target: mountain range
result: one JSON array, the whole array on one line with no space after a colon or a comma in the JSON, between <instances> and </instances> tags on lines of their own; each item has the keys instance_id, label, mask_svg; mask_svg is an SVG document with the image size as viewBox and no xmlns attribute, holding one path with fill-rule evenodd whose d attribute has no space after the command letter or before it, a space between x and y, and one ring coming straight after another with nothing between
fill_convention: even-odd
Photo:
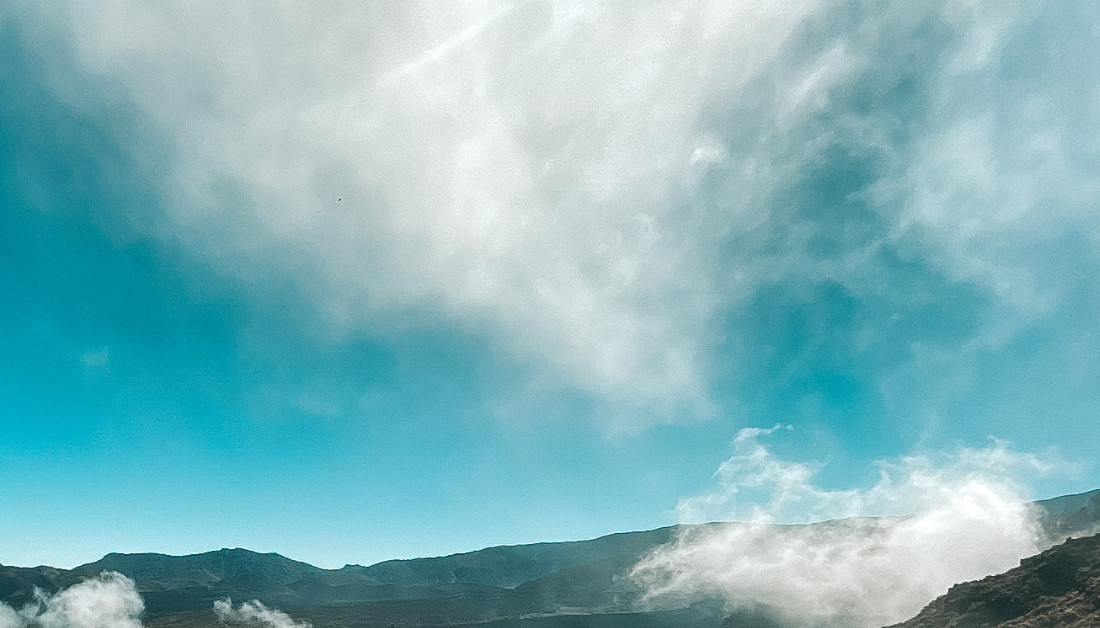
<instances>
[{"instance_id":1,"label":"mountain range","mask_svg":"<svg viewBox=\"0 0 1100 628\"><path fill-rule=\"evenodd\" d=\"M632 567L658 547L673 540L686 526L671 526L653 530L613 534L590 540L493 547L449 556L387 561L368 566L348 565L339 569L323 569L273 553L262 554L243 549L224 549L182 557L150 553L105 555L100 560L70 569L0 566L0 600L17 608L33 600L36 589L52 593L105 571L116 571L133 579L145 602L147 627L186 628L216 624L212 605L217 599L256 600L311 622L316 628L370 626L484 626L488 628L527 628L704 627L780 628L765 610L730 612L721 601L704 599L658 608L641 604L644 589L627 576ZM1052 595L1070 595L1085 590L1096 601L1094 578L1100 577L1100 538L1075 540L1027 561L1020 568L1039 575L1024 576L1002 575L1009 584L957 586L902 628L958 627L987 628L1022 617ZM1069 537L1092 535L1100 529L1100 490L1096 491L1036 502L1051 546ZM710 527L741 525L734 523L709 523ZM1031 621L1028 626L1058 627ZM984 595L995 601L975 602Z\"/></svg>"}]
</instances>

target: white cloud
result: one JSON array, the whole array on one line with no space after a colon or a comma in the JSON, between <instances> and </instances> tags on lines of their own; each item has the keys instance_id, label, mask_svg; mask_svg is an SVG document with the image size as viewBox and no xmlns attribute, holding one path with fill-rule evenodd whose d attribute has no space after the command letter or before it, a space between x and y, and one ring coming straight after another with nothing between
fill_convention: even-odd
<instances>
[{"instance_id":1,"label":"white cloud","mask_svg":"<svg viewBox=\"0 0 1100 628\"><path fill-rule=\"evenodd\" d=\"M977 283L1025 318L1052 306L1058 295L1045 294L1031 275L1036 260L1018 254L1020 244L1044 227L1051 236L1079 226L1096 233L1097 178L1081 157L1097 146L1095 97L1036 79L1011 89L1001 83L1005 42L1026 34L1035 12L1029 3L1009 3L1003 9L968 0L857 3L859 23L840 27L847 5L824 0L719 2L699 1L472 0L458 3L213 3L115 1L69 3L67 13L26 7L23 21L65 33L74 41L82 71L100 78L113 103L123 93L173 146L174 177L165 191L172 212L163 237L185 242L214 264L242 273L296 272L335 334L365 328L380 334L399 326L443 322L486 334L505 353L597 397L659 411L706 407L718 317L766 284L794 275L835 280L856 287L874 284L873 250L904 240L953 279ZM841 136L882 154L887 172L874 188L882 234L834 260L816 260L807 251L810 219L793 217L775 198ZM837 90L918 70L929 97L912 147L895 145L896 127L914 124L887 111L846 111ZM880 54L890 46L943 50L944 58L909 68L913 56ZM58 80L57 89L76 101L71 82Z\"/></svg>"},{"instance_id":2,"label":"white cloud","mask_svg":"<svg viewBox=\"0 0 1100 628\"><path fill-rule=\"evenodd\" d=\"M242 603L239 607L234 608L230 599L216 600L214 606L215 613L219 620L226 623L259 626L270 628L308 628L312 625L308 621L298 622L293 620L284 612L268 608L258 600Z\"/></svg>"},{"instance_id":3,"label":"white cloud","mask_svg":"<svg viewBox=\"0 0 1100 628\"><path fill-rule=\"evenodd\" d=\"M0 628L142 628L140 618L145 606L132 580L116 572L103 572L94 578L90 578L60 591L52 596L40 593L36 601L21 609L17 610L0 603Z\"/></svg>"},{"instance_id":4,"label":"white cloud","mask_svg":"<svg viewBox=\"0 0 1100 628\"><path fill-rule=\"evenodd\" d=\"M679 510L687 519L740 519L743 523L686 527L675 541L656 550L636 566L631 577L648 587L650 600L656 605L718 595L735 608L766 608L798 626L836 625L868 628L904 621L953 584L1003 571L1044 547L1036 509L1027 502L1023 479L1048 471L1051 465L1034 456L1015 452L1000 442L986 449L963 449L954 454L918 455L879 463L879 480L868 489L826 490L813 485L813 466L777 459L758 439L774 430L745 429L735 441L736 453L718 469L719 486L713 492L680 502ZM775 524L826 519L831 523L784 525Z\"/></svg>"},{"instance_id":5,"label":"white cloud","mask_svg":"<svg viewBox=\"0 0 1100 628\"><path fill-rule=\"evenodd\" d=\"M408 3L313 5L154 3L120 0L94 5L72 3L67 24L85 68L117 84L174 141L178 166L171 192L175 230L218 261L268 264L291 255L320 273L308 286L335 327L388 326L410 311L484 329L516 358L535 361L589 393L664 407L696 402L705 395L705 328L719 303L710 266L713 224L684 222L678 207L692 168L715 161L722 151L695 129L701 110L717 92L735 90L767 65L794 28L818 7L816 0L787 3L780 12L768 2L661 2L643 7L627 2L470 2L428 7Z\"/></svg>"},{"instance_id":6,"label":"white cloud","mask_svg":"<svg viewBox=\"0 0 1100 628\"><path fill-rule=\"evenodd\" d=\"M24 625L20 616L15 610L8 606L0 603L0 628L19 628Z\"/></svg>"}]
</instances>

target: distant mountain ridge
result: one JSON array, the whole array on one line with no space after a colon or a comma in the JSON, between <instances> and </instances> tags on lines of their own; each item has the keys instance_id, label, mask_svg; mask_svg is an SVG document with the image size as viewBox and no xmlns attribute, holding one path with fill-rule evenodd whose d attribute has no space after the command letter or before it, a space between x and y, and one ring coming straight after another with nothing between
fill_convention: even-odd
<instances>
[{"instance_id":1,"label":"distant mountain ridge","mask_svg":"<svg viewBox=\"0 0 1100 628\"><path fill-rule=\"evenodd\" d=\"M1053 544L1071 536L1089 536L1100 533L1100 489L1088 492L1035 502L1045 513L1041 520L1045 532Z\"/></svg>"},{"instance_id":2,"label":"distant mountain ridge","mask_svg":"<svg viewBox=\"0 0 1100 628\"><path fill-rule=\"evenodd\" d=\"M1039 500L1033 503L1038 506L1049 516L1061 516L1075 513L1083 509L1087 509L1097 496L1100 495L1100 489L1095 489L1090 491L1074 494L1065 495L1043 500Z\"/></svg>"},{"instance_id":3,"label":"distant mountain ridge","mask_svg":"<svg viewBox=\"0 0 1100 628\"><path fill-rule=\"evenodd\" d=\"M339 569L323 569L273 553L262 554L243 549L225 549L183 556L148 553L111 553L98 560L72 569L0 567L0 599L16 607L31 600L35 586L50 593L104 571L117 571L134 580L146 603L150 617L210 608L214 600L228 597L254 599L276 606L314 606L459 598L487 601L528 612L553 612L561 606L581 603L590 608L609 609L615 594L625 587L611 582L618 573L625 572L645 554L673 537L675 526L646 531L618 533L591 540L496 547L439 557L384 561L370 566L348 565Z\"/></svg>"},{"instance_id":4,"label":"distant mountain ridge","mask_svg":"<svg viewBox=\"0 0 1100 628\"><path fill-rule=\"evenodd\" d=\"M285 585L326 571L312 565L290 559L276 553L262 554L243 549L237 548L213 551L194 555L176 556L153 553L110 553L98 561L77 567L73 571L93 575L103 571L117 571L137 581L159 584L164 587L197 585L204 586L216 582L247 576L260 577L279 585Z\"/></svg>"},{"instance_id":5,"label":"distant mountain ridge","mask_svg":"<svg viewBox=\"0 0 1100 628\"><path fill-rule=\"evenodd\" d=\"M262 554L239 548L182 556L147 553L111 553L94 562L70 569L0 567L0 600L17 607L32 600L36 587L50 593L104 571L118 571L134 580L145 601L148 619L156 626L160 620L183 621L185 625L207 625L214 619L210 609L215 599L257 599L268 605L295 610L296 616L309 617L316 627L356 625L352 617L375 617L380 625L459 625L489 622L527 622L526 618L588 615L606 617L608 622L633 622L640 625L720 625L728 613L712 604L642 613L647 619L639 619L643 589L627 576L631 568L656 548L674 539L683 525L645 531L618 533L589 540L495 547L440 557L385 561L368 566L348 565L339 569L324 569L274 553ZM1069 536L1086 534L1100 527L1100 494L1100 490L1035 502L1042 512L1041 522L1052 545ZM763 625L760 619L742 619L738 625ZM701 526L732 526L737 523L709 523ZM558 625L544 620L531 625ZM840 521L809 525L837 525Z\"/></svg>"},{"instance_id":6,"label":"distant mountain ridge","mask_svg":"<svg viewBox=\"0 0 1100 628\"><path fill-rule=\"evenodd\" d=\"M358 572L376 583L403 586L426 586L462 582L507 588L513 588L553 573L593 562L593 557L618 563L641 555L657 546L669 542L677 525L646 531L617 533L583 541L551 542L509 546L497 546L475 551L440 557L385 561L369 566L348 565L341 570Z\"/></svg>"}]
</instances>

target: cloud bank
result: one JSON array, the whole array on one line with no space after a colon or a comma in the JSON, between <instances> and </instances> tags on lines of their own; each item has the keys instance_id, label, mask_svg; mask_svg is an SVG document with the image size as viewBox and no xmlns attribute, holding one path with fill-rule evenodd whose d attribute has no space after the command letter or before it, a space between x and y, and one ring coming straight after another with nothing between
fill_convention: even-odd
<instances>
[{"instance_id":1,"label":"cloud bank","mask_svg":"<svg viewBox=\"0 0 1100 628\"><path fill-rule=\"evenodd\" d=\"M854 0L744 1L665 0L649 3L571 0L479 0L438 6L406 2L308 4L109 1L20 6L11 12L29 32L70 42L75 67L55 66L54 90L83 107L124 103L142 113L171 149L173 174L161 186L168 214L155 235L182 244L216 268L248 278L271 273L293 277L335 337L360 332L383 335L410 326L449 325L489 339L496 351L530 367L535 382L563 386L667 420L683 412L707 415L718 371L751 368L751 341L728 321L774 285L829 285L866 305L867 322L854 332L864 348L912 331L897 324L898 312L957 296L959 284L981 296L961 304L975 318L944 346L909 337L884 366L998 346L1031 321L1056 311L1070 287L1063 278L1081 262L1052 255L1070 237L1082 238L1086 263L1095 266L1100 191L1097 95L1085 77L1100 59L1091 41L1100 21L1091 3ZM924 283L895 290L916 274Z\"/></svg>"},{"instance_id":2,"label":"cloud bank","mask_svg":"<svg viewBox=\"0 0 1100 628\"><path fill-rule=\"evenodd\" d=\"M141 628L141 615L144 609L144 604L132 580L116 572L103 572L97 576L71 586L51 596L40 592L36 601L18 611L0 602L0 628Z\"/></svg>"},{"instance_id":3,"label":"cloud bank","mask_svg":"<svg viewBox=\"0 0 1100 628\"><path fill-rule=\"evenodd\" d=\"M1045 547L1036 509L1027 502L1022 479L1049 470L1049 465L1032 455L1017 453L1000 443L984 449L963 449L953 455L913 456L879 463L879 480L868 489L826 490L813 486L813 467L778 459L757 439L775 430L745 429L735 441L736 453L718 469L719 487L715 491L680 502L679 511L687 520L737 518L744 522L685 527L675 541L654 551L634 568L631 577L648 588L650 602L660 604L710 597L721 597L733 608L765 610L799 626L835 625L869 628L904 621L954 584L1007 570ZM810 521L833 519L824 523L784 525L796 511ZM772 496L769 501L756 501L761 493Z\"/></svg>"}]
</instances>

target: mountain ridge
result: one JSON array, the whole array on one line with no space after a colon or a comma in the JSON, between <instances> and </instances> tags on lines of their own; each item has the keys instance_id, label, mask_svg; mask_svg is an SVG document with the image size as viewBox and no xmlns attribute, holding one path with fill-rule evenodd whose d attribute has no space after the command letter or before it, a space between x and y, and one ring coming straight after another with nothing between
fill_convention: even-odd
<instances>
[{"instance_id":1,"label":"mountain ridge","mask_svg":"<svg viewBox=\"0 0 1100 628\"><path fill-rule=\"evenodd\" d=\"M261 553L241 548L227 548L180 556L148 552L130 553L112 552L95 561L67 570L44 566L28 568L0 566L0 600L15 607L33 601L36 588L49 594L105 571L116 571L133 579L144 600L150 625L210 625L215 619L210 608L219 599L257 600L269 606L289 609L313 622L315 628L355 625L354 616L376 617L378 625L468 625L489 622L511 625L539 617L606 617L605 624L576 623L567 625L606 625L637 620L638 625L667 625L719 626L729 614L719 605L703 603L683 608L650 608L642 603L646 590L627 576L633 566L658 547L675 540L685 529L746 525L733 522L713 522L704 524L667 526L650 530L615 533L587 540L497 546L442 556L381 561L367 566L348 564L338 569L325 569L272 552ZM1100 519L1100 490L1033 502L1042 514L1040 520L1051 544L1096 528ZM853 520L837 520L777 527L777 531L806 526L842 526ZM736 621L739 626L767 624L756 615ZM555 621L541 620L531 626L556 626Z\"/></svg>"}]
</instances>

